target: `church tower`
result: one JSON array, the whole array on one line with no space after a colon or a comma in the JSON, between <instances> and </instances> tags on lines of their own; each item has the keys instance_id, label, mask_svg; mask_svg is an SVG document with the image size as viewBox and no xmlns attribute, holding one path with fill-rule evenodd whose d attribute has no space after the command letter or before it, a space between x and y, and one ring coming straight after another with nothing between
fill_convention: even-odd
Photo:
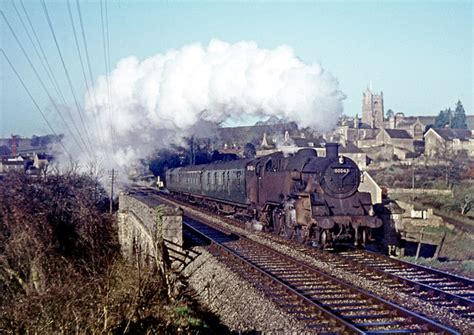
<instances>
[{"instance_id":1,"label":"church tower","mask_svg":"<svg viewBox=\"0 0 474 335\"><path fill-rule=\"evenodd\" d=\"M362 122L368 125L372 128L379 128L383 125L384 117L383 92L380 93L380 95L372 93L371 89L367 88L363 94L362 111Z\"/></svg>"}]
</instances>

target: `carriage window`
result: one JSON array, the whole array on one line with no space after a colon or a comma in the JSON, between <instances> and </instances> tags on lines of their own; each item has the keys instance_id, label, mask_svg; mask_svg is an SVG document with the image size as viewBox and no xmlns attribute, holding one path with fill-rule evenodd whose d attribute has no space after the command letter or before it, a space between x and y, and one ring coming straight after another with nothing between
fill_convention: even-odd
<instances>
[{"instance_id":1,"label":"carriage window","mask_svg":"<svg viewBox=\"0 0 474 335\"><path fill-rule=\"evenodd\" d=\"M217 185L218 183L218 174L216 171L214 174L214 184Z\"/></svg>"},{"instance_id":2,"label":"carriage window","mask_svg":"<svg viewBox=\"0 0 474 335\"><path fill-rule=\"evenodd\" d=\"M236 172L237 178L237 184L240 185L241 183L241 178L240 180L241 176L241 172L239 171Z\"/></svg>"},{"instance_id":3,"label":"carriage window","mask_svg":"<svg viewBox=\"0 0 474 335\"><path fill-rule=\"evenodd\" d=\"M230 173L228 170L227 175L227 184L229 187L230 183Z\"/></svg>"}]
</instances>

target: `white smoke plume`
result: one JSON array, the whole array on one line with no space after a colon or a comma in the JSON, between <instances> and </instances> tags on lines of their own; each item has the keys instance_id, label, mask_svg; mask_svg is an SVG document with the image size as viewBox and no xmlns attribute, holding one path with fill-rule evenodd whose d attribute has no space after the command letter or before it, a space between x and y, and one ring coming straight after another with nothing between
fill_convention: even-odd
<instances>
[{"instance_id":1,"label":"white smoke plume","mask_svg":"<svg viewBox=\"0 0 474 335\"><path fill-rule=\"evenodd\" d=\"M95 150L103 151L98 155L107 157L104 161L125 166L133 160L143 156L165 143L175 140L196 129L197 122L212 123L221 123L229 119L237 119L249 116L274 116L295 122L300 126L308 126L320 130L327 130L334 126L343 109L342 100L346 97L338 88L338 81L318 64L306 64L296 57L293 48L284 45L272 50L259 48L255 42L244 41L233 44L214 39L206 46L197 43L185 46L178 50L170 50L141 61L132 56L120 60L108 79L104 76L99 77L94 88L96 98L90 100L86 94L86 114L90 121L90 133L94 135Z\"/></svg>"}]
</instances>

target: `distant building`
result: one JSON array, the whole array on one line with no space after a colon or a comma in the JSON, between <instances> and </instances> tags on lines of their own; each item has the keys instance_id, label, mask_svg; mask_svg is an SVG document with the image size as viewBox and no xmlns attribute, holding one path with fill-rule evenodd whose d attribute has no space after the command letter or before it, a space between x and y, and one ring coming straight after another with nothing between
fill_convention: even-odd
<instances>
[{"instance_id":1,"label":"distant building","mask_svg":"<svg viewBox=\"0 0 474 335\"><path fill-rule=\"evenodd\" d=\"M430 157L434 157L446 155L446 153L458 153L464 150L469 157L474 157L474 131L463 129L457 129L445 128L439 129L431 128L424 134L425 144L425 156Z\"/></svg>"},{"instance_id":2,"label":"distant building","mask_svg":"<svg viewBox=\"0 0 474 335\"><path fill-rule=\"evenodd\" d=\"M285 133L288 132L290 136L297 136L300 132L296 123L292 122L288 123L268 124L261 124L253 126L246 126L226 128L219 128L218 131L217 147L220 148L242 150L246 143L253 143L256 147L262 144L264 133L267 138L266 143L268 146L272 146L277 143L277 137L281 143L284 139Z\"/></svg>"},{"instance_id":3,"label":"distant building","mask_svg":"<svg viewBox=\"0 0 474 335\"><path fill-rule=\"evenodd\" d=\"M380 95L372 93L371 89L367 88L363 94L362 107L362 122L372 128L378 128L382 127L384 120L384 107L383 92L380 93Z\"/></svg>"},{"instance_id":4,"label":"distant building","mask_svg":"<svg viewBox=\"0 0 474 335\"><path fill-rule=\"evenodd\" d=\"M18 172L23 172L25 171L25 167L26 161L22 156L15 156L17 157L3 158L0 161L0 173L6 173L15 171Z\"/></svg>"}]
</instances>

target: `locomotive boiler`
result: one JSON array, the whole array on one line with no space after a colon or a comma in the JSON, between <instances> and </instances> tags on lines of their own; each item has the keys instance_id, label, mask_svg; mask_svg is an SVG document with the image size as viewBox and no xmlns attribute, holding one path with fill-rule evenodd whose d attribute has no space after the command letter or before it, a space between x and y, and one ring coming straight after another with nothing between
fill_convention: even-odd
<instances>
[{"instance_id":1,"label":"locomotive boiler","mask_svg":"<svg viewBox=\"0 0 474 335\"><path fill-rule=\"evenodd\" d=\"M326 247L340 241L351 241L357 244L365 244L370 236L371 229L381 227L382 221L375 216L370 194L358 191L361 177L361 172L355 163L349 158L339 155L337 143L326 143L326 157L319 157L314 149L302 149L293 155L286 157L280 152L254 159L246 159L170 169L166 173L166 185L168 190L188 201L201 204L217 212L255 222L265 230L270 230L289 239L294 239L301 243L310 243L322 247Z\"/></svg>"}]
</instances>

